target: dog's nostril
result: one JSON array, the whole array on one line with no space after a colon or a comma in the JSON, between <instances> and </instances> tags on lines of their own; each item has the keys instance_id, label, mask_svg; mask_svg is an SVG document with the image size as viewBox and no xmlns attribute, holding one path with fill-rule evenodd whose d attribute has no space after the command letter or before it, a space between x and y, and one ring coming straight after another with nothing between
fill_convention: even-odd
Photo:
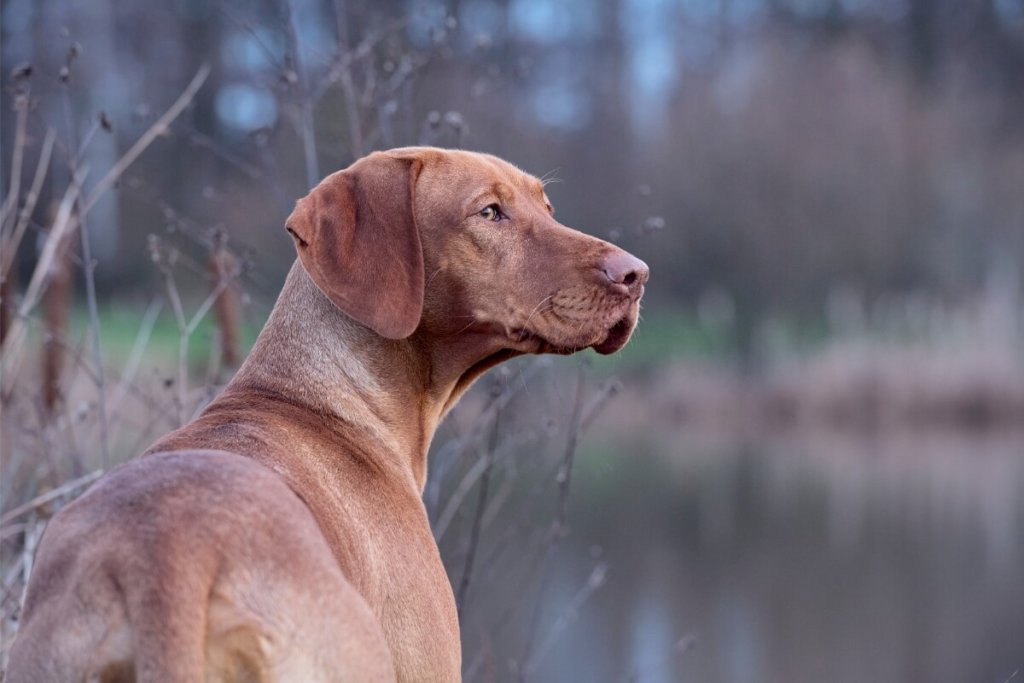
<instances>
[{"instance_id":1,"label":"dog's nostril","mask_svg":"<svg viewBox=\"0 0 1024 683\"><path fill-rule=\"evenodd\" d=\"M638 285L642 285L646 279L647 265L642 261L625 252L617 251L606 256L602 264L601 269L610 282L617 285L623 285L631 289Z\"/></svg>"}]
</instances>

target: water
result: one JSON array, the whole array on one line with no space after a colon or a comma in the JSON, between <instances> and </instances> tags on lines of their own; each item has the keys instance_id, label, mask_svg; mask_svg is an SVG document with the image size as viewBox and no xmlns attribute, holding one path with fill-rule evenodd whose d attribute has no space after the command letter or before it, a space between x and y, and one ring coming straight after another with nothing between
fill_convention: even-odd
<instances>
[{"instance_id":1,"label":"water","mask_svg":"<svg viewBox=\"0 0 1024 683\"><path fill-rule=\"evenodd\" d=\"M789 435L705 436L686 428L658 425L632 433L599 429L583 439L575 467L568 513L571 534L552 548L547 531L557 508L557 485L551 481L563 448L556 437L516 454L515 479L522 484L502 509L508 520L483 529L479 570L467 596L464 634L467 680L518 681L524 668L530 681L757 682L993 682L1024 680L1024 448L1020 439L958 435ZM441 543L455 584L461 576L466 542Z\"/></svg>"}]
</instances>

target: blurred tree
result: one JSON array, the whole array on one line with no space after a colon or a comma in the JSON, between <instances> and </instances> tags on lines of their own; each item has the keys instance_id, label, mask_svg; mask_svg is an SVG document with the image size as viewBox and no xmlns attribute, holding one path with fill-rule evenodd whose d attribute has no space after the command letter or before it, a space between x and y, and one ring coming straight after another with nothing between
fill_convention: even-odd
<instances>
[{"instance_id":1,"label":"blurred tree","mask_svg":"<svg viewBox=\"0 0 1024 683\"><path fill-rule=\"evenodd\" d=\"M78 140L95 179L121 148L147 127L201 62L213 64L213 74L191 109L141 158L90 224L103 291L131 292L122 285L153 276L143 257L148 233L169 231L189 236L194 269L202 272L205 233L223 227L241 251L256 255L250 280L279 277L291 259L279 228L293 203L318 176L378 147L424 142L466 146L505 155L530 170L565 180L549 187L561 219L639 250L655 267L652 304L693 307L709 287L730 292L750 333L765 312L818 316L830 290L853 283L869 296L923 288L950 295L979 285L997 253L1023 258L1020 187L1024 183L1024 4L1021 0L908 0L905 5L878 0L458 0L303 0L152 5L139 0L83 6L68 0L5 0L2 60L35 66L28 172L46 126ZM74 143L59 147L51 180L63 188ZM14 127L3 117L1 166L9 176ZM113 136L91 135L101 109L113 125ZM15 88L10 68L2 75L6 111ZM80 44L81 55L68 66L68 49Z\"/></svg>"}]
</instances>

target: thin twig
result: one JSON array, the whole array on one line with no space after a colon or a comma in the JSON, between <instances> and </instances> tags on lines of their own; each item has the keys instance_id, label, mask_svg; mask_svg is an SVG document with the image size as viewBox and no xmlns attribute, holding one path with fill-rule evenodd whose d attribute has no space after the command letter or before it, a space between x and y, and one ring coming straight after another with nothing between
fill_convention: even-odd
<instances>
[{"instance_id":1,"label":"thin twig","mask_svg":"<svg viewBox=\"0 0 1024 683\"><path fill-rule=\"evenodd\" d=\"M577 616L580 609L593 594L605 584L608 567L607 563L602 561L596 565L585 583L570 600L562 612L555 620L546 637L536 649L529 661L524 662L525 675L530 675L535 671L537 665L554 644L563 631Z\"/></svg>"},{"instance_id":2,"label":"thin twig","mask_svg":"<svg viewBox=\"0 0 1024 683\"><path fill-rule=\"evenodd\" d=\"M222 293L236 281L241 273L241 268L236 266L234 270L219 279L214 289L208 294L186 326L186 331L190 336L196 330Z\"/></svg>"},{"instance_id":3,"label":"thin twig","mask_svg":"<svg viewBox=\"0 0 1024 683\"><path fill-rule=\"evenodd\" d=\"M79 488L89 485L103 474L104 470L100 469L65 483L58 487L36 497L31 500L8 511L0 519L0 525L5 525L24 514L49 503Z\"/></svg>"},{"instance_id":4,"label":"thin twig","mask_svg":"<svg viewBox=\"0 0 1024 683\"><path fill-rule=\"evenodd\" d=\"M318 103L332 85L342 79L342 75L356 64L362 62L368 66L372 64L375 48L391 36L405 29L408 24L408 18L403 18L392 22L382 30L369 31L357 47L345 52L340 52L322 77L318 79L318 83L311 93L313 104ZM356 97L357 104L368 104L369 98L364 92L362 97Z\"/></svg>"},{"instance_id":5,"label":"thin twig","mask_svg":"<svg viewBox=\"0 0 1024 683\"><path fill-rule=\"evenodd\" d=\"M697 644L697 637L693 634L687 634L677 640L673 647L673 651L666 656L650 665L642 669L635 669L625 677L625 683L637 683L647 677L662 671L675 661L691 650Z\"/></svg>"},{"instance_id":6,"label":"thin twig","mask_svg":"<svg viewBox=\"0 0 1024 683\"><path fill-rule=\"evenodd\" d=\"M0 277L8 277L18 249L29 224L47 173L55 139L55 132L52 128L48 128L40 154L33 180L25 199L25 205L19 213L14 229L9 237L4 234L4 243L2 249L2 264L0 264Z\"/></svg>"},{"instance_id":7,"label":"thin twig","mask_svg":"<svg viewBox=\"0 0 1024 683\"><path fill-rule=\"evenodd\" d=\"M580 424L580 431L585 432L596 418L609 400L617 394L622 388L621 383L616 379L611 379L604 383L600 388L597 393L592 396L585 405L583 409Z\"/></svg>"},{"instance_id":8,"label":"thin twig","mask_svg":"<svg viewBox=\"0 0 1024 683\"><path fill-rule=\"evenodd\" d=\"M351 66L351 59L338 59L338 72L341 89L346 109L346 116L349 129L349 150L352 158L357 159L363 155L363 140L358 97L352 77ZM334 6L336 23L338 54L345 56L349 55L347 30L346 11L344 0L334 0Z\"/></svg>"},{"instance_id":9,"label":"thin twig","mask_svg":"<svg viewBox=\"0 0 1024 683\"><path fill-rule=\"evenodd\" d=\"M59 340L65 352L74 362L74 367L85 374L94 382L98 381L98 376L89 359L85 358L80 346L84 341L77 344L63 336ZM134 397L146 403L149 408L163 413L163 407L159 402L148 395L133 383L128 383L127 388ZM118 369L107 364L106 371L115 377L119 374Z\"/></svg>"},{"instance_id":10,"label":"thin twig","mask_svg":"<svg viewBox=\"0 0 1024 683\"><path fill-rule=\"evenodd\" d=\"M264 38L253 26L251 21L243 19L232 12L226 3L216 3L215 5L221 13L238 28L246 32L262 50L269 63L280 69L284 67L277 55L276 51L270 46Z\"/></svg>"},{"instance_id":11,"label":"thin twig","mask_svg":"<svg viewBox=\"0 0 1024 683\"><path fill-rule=\"evenodd\" d=\"M89 316L92 347L97 376L96 387L100 425L101 463L104 469L110 465L110 451L106 385L104 367L95 279L96 263L92 256L90 234L86 217L86 210L82 203L82 189L79 184L77 196L79 230L86 287L87 308ZM73 173L73 183L79 183Z\"/></svg>"},{"instance_id":12,"label":"thin twig","mask_svg":"<svg viewBox=\"0 0 1024 683\"><path fill-rule=\"evenodd\" d=\"M18 361L20 351L26 332L26 325L29 314L38 302L47 284L48 276L60 242L74 223L72 212L81 182L69 185L61 202L55 219L23 298L16 317L12 323L11 328L0 349L3 373L2 377L5 387L2 393L7 394L7 390L12 384L15 369L21 365ZM83 178L88 169L81 169L79 181Z\"/></svg>"},{"instance_id":13,"label":"thin twig","mask_svg":"<svg viewBox=\"0 0 1024 683\"><path fill-rule=\"evenodd\" d=\"M208 76L211 68L205 64L199 68L196 74L182 93L166 112L142 135L97 184L84 202L82 208L83 214L89 210L103 194L107 190L114 185L123 173L154 140L168 129L170 125L190 103Z\"/></svg>"},{"instance_id":14,"label":"thin twig","mask_svg":"<svg viewBox=\"0 0 1024 683\"><path fill-rule=\"evenodd\" d=\"M520 683L525 683L529 674L533 669L536 655L534 649L550 571L552 558L555 550L567 532L568 497L571 484L571 476L579 437L584 399L584 367L581 363L579 367L574 404L569 424L567 443L562 462L556 477L559 488L559 493L555 520L548 534L548 539L541 563L540 575L541 579L535 602L526 644L520 662L519 679Z\"/></svg>"},{"instance_id":15,"label":"thin twig","mask_svg":"<svg viewBox=\"0 0 1024 683\"><path fill-rule=\"evenodd\" d=\"M428 509L433 517L436 509L442 481L446 476L448 469L459 463L463 458L477 449L495 415L506 406L526 385L526 380L541 369L550 366L545 358L533 363L522 375L522 382L508 383L501 393L488 403L474 421L474 426L468 433L446 445L434 458L438 471L431 476L431 481L425 495ZM445 511L457 509L471 487L460 485L452 495L445 507ZM454 514L442 513L433 526L435 540L443 537Z\"/></svg>"},{"instance_id":16,"label":"thin twig","mask_svg":"<svg viewBox=\"0 0 1024 683\"><path fill-rule=\"evenodd\" d=\"M39 541L45 528L46 524L40 524L28 529L24 536L24 542L22 550L22 590L18 604L20 609L23 609L28 589L29 581L34 563L35 552Z\"/></svg>"},{"instance_id":17,"label":"thin twig","mask_svg":"<svg viewBox=\"0 0 1024 683\"><path fill-rule=\"evenodd\" d=\"M226 277L221 278L216 287L207 296L191 319L186 318L181 298L172 269L172 265L164 260L155 258L162 273L167 293L174 315L179 334L178 363L178 424L184 424L188 397L188 350L191 336L208 313L220 295L239 275L241 269L237 269Z\"/></svg>"},{"instance_id":18,"label":"thin twig","mask_svg":"<svg viewBox=\"0 0 1024 683\"><path fill-rule=\"evenodd\" d=\"M237 155L228 150L214 139L196 130L192 127L188 127L183 131L179 129L178 133L186 138L191 145L210 151L214 156L246 174L250 179L260 181L269 181L267 174L261 169L245 161Z\"/></svg>"},{"instance_id":19,"label":"thin twig","mask_svg":"<svg viewBox=\"0 0 1024 683\"><path fill-rule=\"evenodd\" d=\"M187 364L187 356L189 339L188 326L185 316L181 299L170 264L163 263L161 268L169 301L170 301L179 334L177 391L178 397L178 425L184 424L184 416L187 399L187 385L188 381Z\"/></svg>"},{"instance_id":20,"label":"thin twig","mask_svg":"<svg viewBox=\"0 0 1024 683\"><path fill-rule=\"evenodd\" d=\"M0 208L0 229L6 224L8 217L16 212L20 191L21 171L27 139L26 129L27 125L27 116L30 102L28 92L17 95L16 102L17 119L14 146L12 153L11 175L8 194Z\"/></svg>"},{"instance_id":21,"label":"thin twig","mask_svg":"<svg viewBox=\"0 0 1024 683\"><path fill-rule=\"evenodd\" d=\"M485 464L480 481L477 501L470 532L469 545L463 568L462 576L456 598L457 611L460 620L463 613L467 592L472 578L472 573L480 536L484 512L487 503L491 474L493 470L498 442L501 412L497 411L494 417L489 444L484 455L481 459Z\"/></svg>"},{"instance_id":22,"label":"thin twig","mask_svg":"<svg viewBox=\"0 0 1024 683\"><path fill-rule=\"evenodd\" d=\"M302 139L308 187L313 187L319 179L319 174L313 111L313 101L310 95L308 75L301 60L295 16L294 0L287 2L287 31L288 45L291 63L297 80L299 99L298 131Z\"/></svg>"},{"instance_id":23,"label":"thin twig","mask_svg":"<svg viewBox=\"0 0 1024 683\"><path fill-rule=\"evenodd\" d=\"M125 396L133 385L134 379L156 322L163 307L163 301L158 298L151 302L144 315L127 361L122 372L121 380L115 389L109 404L111 412L116 414Z\"/></svg>"},{"instance_id":24,"label":"thin twig","mask_svg":"<svg viewBox=\"0 0 1024 683\"><path fill-rule=\"evenodd\" d=\"M516 447L522 445L523 440L510 438L492 450L490 457L480 457L471 465L450 495L447 502L438 517L434 527L435 540L439 541L443 539L465 502L466 498L473 488L483 477L492 463L496 463ZM497 418L496 414L492 420L488 420L485 424L492 424ZM487 521L485 516L485 527Z\"/></svg>"},{"instance_id":25,"label":"thin twig","mask_svg":"<svg viewBox=\"0 0 1024 683\"><path fill-rule=\"evenodd\" d=\"M584 399L585 370L584 365L580 364L578 375L575 401L572 415L570 420L568 439L562 466L556 479L559 485L558 512L554 534L555 539L563 537L568 528L568 501L574 462L582 426Z\"/></svg>"},{"instance_id":26,"label":"thin twig","mask_svg":"<svg viewBox=\"0 0 1024 683\"><path fill-rule=\"evenodd\" d=\"M83 139L74 155L75 160L83 158L85 152L88 148L92 140L101 127L101 122L97 118L92 124Z\"/></svg>"},{"instance_id":27,"label":"thin twig","mask_svg":"<svg viewBox=\"0 0 1024 683\"><path fill-rule=\"evenodd\" d=\"M517 536L530 533L525 511L535 509L535 500L547 487L541 486L534 489L526 500L520 502L521 520L504 531L494 543L495 551L484 563L482 570L485 577L492 572L507 549L512 548L532 547L533 542L516 540ZM532 568L524 578L526 582L536 581L537 572L536 567L540 567L542 591L549 579L550 559L568 524L564 519L560 524L557 519L545 534L544 544L535 557L523 565ZM520 662L521 667L528 667L527 671L520 670L520 675L525 676L532 674L543 655L568 623L564 616L572 613L597 587L584 587L559 618L539 647L535 648L531 645L531 654ZM570 427L570 435L574 432L581 435L620 388L620 384L613 379L603 383L599 390L581 403L577 428ZM560 488L560 502L567 500L569 480L563 476L566 470L566 458L564 457L549 477L542 478L544 482L556 481ZM519 602L508 606L489 627L489 632L493 634L501 630L519 609ZM604 566L598 565L588 582L603 580ZM485 512L484 528L488 527L488 519L496 515L498 511ZM469 671L480 665L480 658L475 657ZM517 592L526 588L527 582L512 591ZM540 622L535 622L531 634L537 630ZM544 595L537 595L538 607ZM560 503L559 510L564 509Z\"/></svg>"}]
</instances>

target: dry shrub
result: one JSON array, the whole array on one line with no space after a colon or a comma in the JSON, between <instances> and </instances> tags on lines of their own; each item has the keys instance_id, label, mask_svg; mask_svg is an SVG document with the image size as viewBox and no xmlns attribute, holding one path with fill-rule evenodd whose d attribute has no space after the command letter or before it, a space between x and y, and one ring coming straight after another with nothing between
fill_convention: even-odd
<instances>
[{"instance_id":1,"label":"dry shrub","mask_svg":"<svg viewBox=\"0 0 1024 683\"><path fill-rule=\"evenodd\" d=\"M1013 277L993 277L983 292L952 304L927 296L890 297L869 307L840 295L844 303L833 305L825 338L810 343L796 340L790 327L776 319L766 321L755 335L757 367L743 369L740 364L684 359L663 368L646 387L632 382L630 390L639 394L624 401L612 417L621 429L644 429L681 423L712 430L837 429L853 431L941 429L1020 431L1024 423L1024 299ZM628 406L644 406L633 412Z\"/></svg>"},{"instance_id":2,"label":"dry shrub","mask_svg":"<svg viewBox=\"0 0 1024 683\"><path fill-rule=\"evenodd\" d=\"M242 356L242 329L242 300L238 277L242 269L237 258L228 248L226 233L218 230L213 237L208 264L209 279L215 295L214 316L219 334L222 363L233 369L240 364Z\"/></svg>"},{"instance_id":3,"label":"dry shrub","mask_svg":"<svg viewBox=\"0 0 1024 683\"><path fill-rule=\"evenodd\" d=\"M953 307L923 298L906 298L880 305L866 317L864 329L847 331L814 353L801 357L779 357L773 362L762 389L762 403L784 408L775 412L799 424L820 423L872 428L939 426L975 429L1024 425L1024 302L1015 289L994 282L982 293Z\"/></svg>"}]
</instances>

